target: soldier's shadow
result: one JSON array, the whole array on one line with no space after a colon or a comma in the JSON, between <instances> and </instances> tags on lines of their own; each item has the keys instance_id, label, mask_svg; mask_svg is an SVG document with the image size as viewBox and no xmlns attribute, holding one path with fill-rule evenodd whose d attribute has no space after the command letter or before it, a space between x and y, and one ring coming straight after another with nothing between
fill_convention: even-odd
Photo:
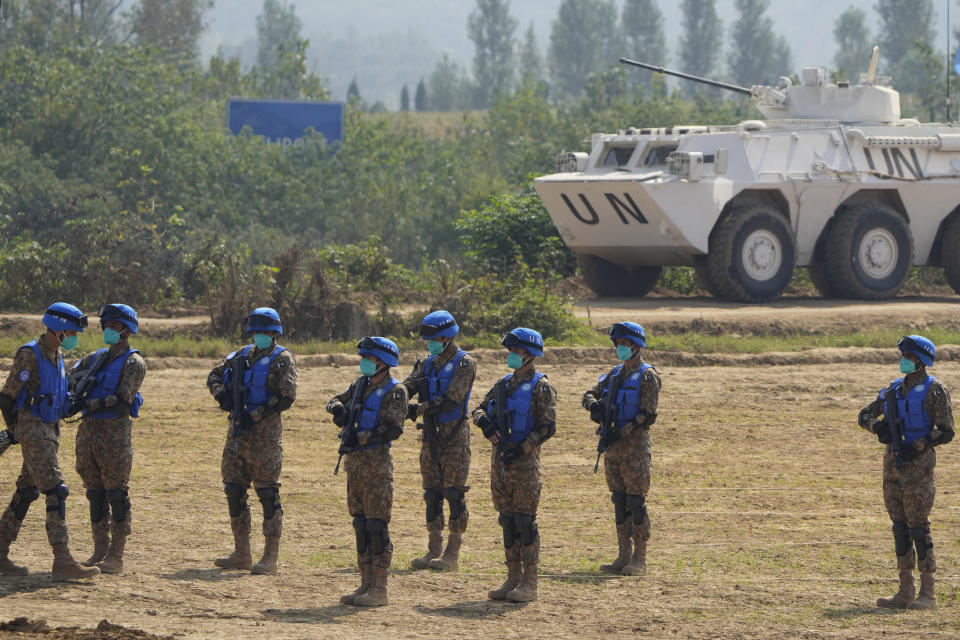
<instances>
[{"instance_id":1,"label":"soldier's shadow","mask_svg":"<svg viewBox=\"0 0 960 640\"><path fill-rule=\"evenodd\" d=\"M266 618L274 622L312 624L320 623L329 624L339 624L343 622L337 619L355 615L360 608L349 605L330 605L330 606L305 609L267 609L259 612Z\"/></svg>"},{"instance_id":2,"label":"soldier's shadow","mask_svg":"<svg viewBox=\"0 0 960 640\"><path fill-rule=\"evenodd\" d=\"M480 619L503 616L510 612L524 607L529 603L518 603L483 600L481 601L466 601L448 605L433 607L420 605L412 607L415 611L427 615L463 619Z\"/></svg>"},{"instance_id":3,"label":"soldier's shadow","mask_svg":"<svg viewBox=\"0 0 960 640\"><path fill-rule=\"evenodd\" d=\"M234 580L249 576L249 572L240 571L225 569L211 568L213 569L183 569L174 573L162 574L159 577L172 580L182 580L212 582L220 582Z\"/></svg>"},{"instance_id":4,"label":"soldier's shadow","mask_svg":"<svg viewBox=\"0 0 960 640\"><path fill-rule=\"evenodd\" d=\"M830 619L851 619L865 616L906 614L909 611L905 609L890 609L873 606L859 606L842 609L826 609L823 613L824 617Z\"/></svg>"},{"instance_id":5,"label":"soldier's shadow","mask_svg":"<svg viewBox=\"0 0 960 640\"><path fill-rule=\"evenodd\" d=\"M20 594L33 593L47 589L60 587L66 585L84 585L90 581L84 580L74 580L59 578L54 578L52 574L48 572L32 573L26 576L7 576L0 584L0 598Z\"/></svg>"}]
</instances>

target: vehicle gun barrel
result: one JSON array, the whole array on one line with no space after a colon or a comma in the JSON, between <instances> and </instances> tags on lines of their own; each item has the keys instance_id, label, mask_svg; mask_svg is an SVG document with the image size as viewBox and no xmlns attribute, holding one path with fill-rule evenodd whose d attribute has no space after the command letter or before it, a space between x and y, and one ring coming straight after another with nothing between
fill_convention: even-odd
<instances>
[{"instance_id":1,"label":"vehicle gun barrel","mask_svg":"<svg viewBox=\"0 0 960 640\"><path fill-rule=\"evenodd\" d=\"M622 57L618 60L622 63L639 67L663 74L671 75L696 82L750 96L752 93L751 89L719 81L704 78L664 68L664 67L641 62L627 58Z\"/></svg>"}]
</instances>

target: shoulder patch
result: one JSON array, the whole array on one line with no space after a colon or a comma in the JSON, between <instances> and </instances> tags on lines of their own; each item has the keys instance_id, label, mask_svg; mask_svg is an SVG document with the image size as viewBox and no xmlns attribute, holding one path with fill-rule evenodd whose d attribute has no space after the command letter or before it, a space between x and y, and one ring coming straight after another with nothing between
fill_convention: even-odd
<instances>
[{"instance_id":1,"label":"shoulder patch","mask_svg":"<svg viewBox=\"0 0 960 640\"><path fill-rule=\"evenodd\" d=\"M465 359L467 358L462 358L460 361L458 366L461 367L465 367L469 365L469 362Z\"/></svg>"},{"instance_id":2,"label":"shoulder patch","mask_svg":"<svg viewBox=\"0 0 960 640\"><path fill-rule=\"evenodd\" d=\"M944 394L944 390L942 386L938 385L934 387L934 395L942 395Z\"/></svg>"},{"instance_id":3,"label":"shoulder patch","mask_svg":"<svg viewBox=\"0 0 960 640\"><path fill-rule=\"evenodd\" d=\"M393 392L393 397L397 399L399 399L403 397L403 392L399 389Z\"/></svg>"},{"instance_id":4,"label":"shoulder patch","mask_svg":"<svg viewBox=\"0 0 960 640\"><path fill-rule=\"evenodd\" d=\"M648 370L644 375L644 379L646 380L650 380L654 379L654 375L655 375L653 372Z\"/></svg>"},{"instance_id":5,"label":"shoulder patch","mask_svg":"<svg viewBox=\"0 0 960 640\"><path fill-rule=\"evenodd\" d=\"M18 377L19 381L24 383L28 381L30 377L30 372L26 369L24 369L19 372Z\"/></svg>"},{"instance_id":6,"label":"shoulder patch","mask_svg":"<svg viewBox=\"0 0 960 640\"><path fill-rule=\"evenodd\" d=\"M284 358L278 358L275 362L276 366L279 368L287 366L288 364L287 360Z\"/></svg>"}]
</instances>

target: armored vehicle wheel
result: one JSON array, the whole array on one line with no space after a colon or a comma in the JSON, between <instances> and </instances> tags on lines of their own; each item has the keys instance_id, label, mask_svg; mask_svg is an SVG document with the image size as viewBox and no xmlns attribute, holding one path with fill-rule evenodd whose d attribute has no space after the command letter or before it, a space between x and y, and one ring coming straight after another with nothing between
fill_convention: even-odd
<instances>
[{"instance_id":1,"label":"armored vehicle wheel","mask_svg":"<svg viewBox=\"0 0 960 640\"><path fill-rule=\"evenodd\" d=\"M941 261L944 268L944 273L947 281L956 293L960 294L960 216L955 216L948 224L944 232L941 242Z\"/></svg>"},{"instance_id":2,"label":"armored vehicle wheel","mask_svg":"<svg viewBox=\"0 0 960 640\"><path fill-rule=\"evenodd\" d=\"M722 295L717 286L712 279L707 264L707 256L699 256L694 263L694 269L701 287L714 297L720 298Z\"/></svg>"},{"instance_id":3,"label":"armored vehicle wheel","mask_svg":"<svg viewBox=\"0 0 960 640\"><path fill-rule=\"evenodd\" d=\"M662 272L662 266L621 267L597 256L587 255L578 256L581 273L586 283L593 292L602 297L643 297L656 285Z\"/></svg>"},{"instance_id":4,"label":"armored vehicle wheel","mask_svg":"<svg viewBox=\"0 0 960 640\"><path fill-rule=\"evenodd\" d=\"M906 222L896 211L885 205L874 203L862 203L845 210L838 214L833 221L824 248L826 272L833 288L838 296L860 299L875 300L894 296L902 286L909 274L912 263L912 238Z\"/></svg>"},{"instance_id":5,"label":"armored vehicle wheel","mask_svg":"<svg viewBox=\"0 0 960 640\"><path fill-rule=\"evenodd\" d=\"M830 279L827 274L827 269L824 256L825 250L826 238L830 236L831 230L831 226L829 222L825 226L821 234L821 238L815 245L813 257L813 261L808 268L808 274L813 284L822 297L829 298L833 298L837 297L837 293Z\"/></svg>"},{"instance_id":6,"label":"armored vehicle wheel","mask_svg":"<svg viewBox=\"0 0 960 640\"><path fill-rule=\"evenodd\" d=\"M796 249L795 240L787 222L779 212L765 205L751 204L736 207L715 227L710 237L706 265L707 277L721 297L743 302L762 302L778 298L790 283L796 262Z\"/></svg>"}]
</instances>

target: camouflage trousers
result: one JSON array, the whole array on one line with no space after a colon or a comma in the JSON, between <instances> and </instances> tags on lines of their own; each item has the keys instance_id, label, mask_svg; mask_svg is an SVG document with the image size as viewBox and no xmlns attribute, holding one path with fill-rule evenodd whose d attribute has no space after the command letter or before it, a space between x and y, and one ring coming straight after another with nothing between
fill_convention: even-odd
<instances>
[{"instance_id":1,"label":"camouflage trousers","mask_svg":"<svg viewBox=\"0 0 960 640\"><path fill-rule=\"evenodd\" d=\"M636 429L616 442L604 455L604 468L606 483L611 493L619 493L646 497L650 486L652 462L651 457L651 439L649 429ZM648 514L640 525L631 525L632 533L643 540L649 539L651 525ZM632 514L627 511L627 522L630 523Z\"/></svg>"},{"instance_id":2,"label":"camouflage trousers","mask_svg":"<svg viewBox=\"0 0 960 640\"><path fill-rule=\"evenodd\" d=\"M934 469L936 465L936 451L931 448L904 464L900 471L896 467L893 452L888 449L883 458L883 493L886 509L893 523L901 523L912 529L924 529L925 533L923 544L927 547L926 557L917 562L917 568L922 572L936 572L936 562L930 530L929 516L933 506L936 492L934 477ZM911 544L910 552L903 556L898 556L898 569L912 569L916 558L916 552Z\"/></svg>"},{"instance_id":3,"label":"camouflage trousers","mask_svg":"<svg viewBox=\"0 0 960 640\"><path fill-rule=\"evenodd\" d=\"M281 472L283 459L281 415L276 414L267 417L252 426L244 433L238 436L234 435L232 425L229 430L221 461L221 473L224 484L231 483L238 484L246 490L252 483L255 489L280 488L278 480ZM231 520L235 532L250 533L251 519L246 492L241 501L241 515ZM283 515L282 510L277 510L272 518L263 522L263 536L268 537L281 537Z\"/></svg>"},{"instance_id":4,"label":"camouflage trousers","mask_svg":"<svg viewBox=\"0 0 960 640\"><path fill-rule=\"evenodd\" d=\"M27 507L19 504L22 497L22 491L35 488L41 492L53 489L63 481L57 455L59 442L51 439L29 439L19 441L23 457L22 468L16 482L17 491L10 504L0 517L0 540L8 544L17 539L23 520L17 518L16 511L19 505L22 510ZM46 521L45 526L48 540L51 545L66 544L69 540L66 524L57 511L58 500L55 494L46 495L46 505L55 509L46 511ZM18 435L24 431L18 428Z\"/></svg>"},{"instance_id":5,"label":"camouflage trousers","mask_svg":"<svg viewBox=\"0 0 960 640\"><path fill-rule=\"evenodd\" d=\"M497 447L492 447L491 464L491 488L494 507L501 514L524 514L534 518L535 535L531 544L523 545L518 542L509 547L505 547L506 562L520 560L526 564L536 565L539 561L540 545L539 531L535 523L541 491L540 466L540 447L538 446L529 453L522 455L508 465L501 466Z\"/></svg>"},{"instance_id":6,"label":"camouflage trousers","mask_svg":"<svg viewBox=\"0 0 960 640\"><path fill-rule=\"evenodd\" d=\"M439 456L440 475L438 476L431 447L425 436L421 434L420 467L423 489L435 491L443 495L445 489L456 489L465 494L468 489L466 484L471 460L469 421L465 418L459 421L440 425L437 445ZM465 532L469 518L465 499L461 503L461 514L459 518L449 520L450 532ZM427 530L443 530L445 525L442 506L437 517L427 523Z\"/></svg>"},{"instance_id":7,"label":"camouflage trousers","mask_svg":"<svg viewBox=\"0 0 960 640\"><path fill-rule=\"evenodd\" d=\"M391 518L393 495L393 460L391 448L386 445L347 454L344 466L347 474L347 500L349 514L354 518L362 517L366 520L377 519L389 523ZM386 531L388 540L383 553L375 554L370 548L363 554L358 553L358 563L362 565L366 563L382 567L390 567L394 547Z\"/></svg>"},{"instance_id":8,"label":"camouflage trousers","mask_svg":"<svg viewBox=\"0 0 960 640\"><path fill-rule=\"evenodd\" d=\"M81 478L86 489L95 491L114 490L127 491L133 458L132 441L132 420L128 417L110 419L84 418L78 428L76 440L76 471ZM118 535L129 535L131 531L131 516L129 506L123 520L118 522L113 513L113 532Z\"/></svg>"}]
</instances>

